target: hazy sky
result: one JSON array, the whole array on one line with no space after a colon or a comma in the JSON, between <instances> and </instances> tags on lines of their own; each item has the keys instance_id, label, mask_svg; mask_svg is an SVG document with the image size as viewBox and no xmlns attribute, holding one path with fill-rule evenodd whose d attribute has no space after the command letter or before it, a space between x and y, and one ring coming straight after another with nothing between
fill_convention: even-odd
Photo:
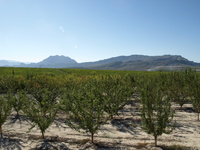
<instances>
[{"instance_id":1,"label":"hazy sky","mask_svg":"<svg viewBox=\"0 0 200 150\"><path fill-rule=\"evenodd\" d=\"M200 0L0 0L0 59L13 60L25 62L38 62L46 58L51 55L62 55L67 56L79 62L93 61L123 55L141 54L146 55L162 55L166 54L179 55L196 62L200 62Z\"/></svg>"}]
</instances>

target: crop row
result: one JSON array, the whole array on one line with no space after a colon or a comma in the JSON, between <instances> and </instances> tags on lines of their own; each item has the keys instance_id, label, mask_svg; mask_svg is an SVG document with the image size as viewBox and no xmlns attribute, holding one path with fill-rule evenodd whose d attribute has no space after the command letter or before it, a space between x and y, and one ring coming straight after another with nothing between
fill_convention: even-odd
<instances>
[{"instance_id":1,"label":"crop row","mask_svg":"<svg viewBox=\"0 0 200 150\"><path fill-rule=\"evenodd\" d=\"M185 72L177 72L149 74L136 74L138 75L128 74L92 75L76 75L66 74L62 76L42 75L24 74L26 75L13 75L9 76L3 75L0 76L0 131L2 138L3 136L2 126L13 109L16 113L16 117L19 117L21 112L29 118L32 122L33 126L38 126L41 132L43 138L45 138L45 131L54 121L58 112L62 111L67 114L66 123L69 127L78 130L83 130L91 135L91 141L94 142L94 134L97 133L101 126L109 120L113 119L118 113L129 101L135 95L135 99L140 103L139 107L142 123L142 128L148 133L153 135L155 139L155 145L157 145L157 137L165 133L170 133L175 126L173 122L174 111L171 108L171 103L175 102L179 104L181 108L184 104L189 102L193 104L194 109L199 115L200 111L200 81L199 74L190 70L186 70Z\"/></svg>"}]
</instances>

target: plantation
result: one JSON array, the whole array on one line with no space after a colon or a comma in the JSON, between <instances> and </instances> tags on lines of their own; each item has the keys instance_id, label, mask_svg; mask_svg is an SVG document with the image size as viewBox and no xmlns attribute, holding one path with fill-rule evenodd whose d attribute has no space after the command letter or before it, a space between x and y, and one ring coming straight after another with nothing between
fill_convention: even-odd
<instances>
[{"instance_id":1,"label":"plantation","mask_svg":"<svg viewBox=\"0 0 200 150\"><path fill-rule=\"evenodd\" d=\"M146 149L157 146L161 149L200 149L198 138L200 131L199 125L200 101L199 97L200 89L200 78L199 73L189 70L178 72L146 72L124 71L111 71L72 69L54 69L32 68L0 68L0 130L1 138L0 145L2 149L102 149L137 149L141 148ZM192 139L184 133L191 133ZM191 140L194 143L190 145L186 142Z\"/></svg>"}]
</instances>

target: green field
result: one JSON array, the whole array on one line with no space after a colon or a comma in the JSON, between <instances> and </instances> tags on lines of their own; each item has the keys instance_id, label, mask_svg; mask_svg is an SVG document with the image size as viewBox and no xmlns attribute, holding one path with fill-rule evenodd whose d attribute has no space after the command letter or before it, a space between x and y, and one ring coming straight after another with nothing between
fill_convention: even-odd
<instances>
[{"instance_id":1,"label":"green field","mask_svg":"<svg viewBox=\"0 0 200 150\"><path fill-rule=\"evenodd\" d=\"M81 69L69 69L45 68L26 68L8 67L0 67L0 75L22 75L20 76L29 75L51 75L55 76L70 75L79 75L77 76L86 75L105 75L120 74L118 75L129 74L131 75L136 74L134 75L143 74L156 74L160 71L149 71L151 72L145 71L135 71L111 70L99 70Z\"/></svg>"},{"instance_id":2,"label":"green field","mask_svg":"<svg viewBox=\"0 0 200 150\"><path fill-rule=\"evenodd\" d=\"M170 128L169 132L174 128L173 123L174 112L170 110L172 103L177 103L182 110L183 105L189 103L193 105L193 108L198 115L198 120L200 120L199 116L200 112L200 78L199 73L189 70L179 72L133 71L90 70L81 69L25 68L12 68L0 67L0 133L3 138L3 133L2 126L11 112L16 112L16 119L20 116L24 116L33 123L33 127L37 126L42 134L42 138L45 139L45 132L54 121L56 118L57 114L65 114L68 126L78 131L82 130L90 134L92 143L94 142L94 135L102 128L99 128L109 120L113 120L124 107L129 103L138 103L140 104L138 109L141 115L141 125L145 132L154 136L155 140L155 145L157 145L157 137L169 131L165 130Z\"/></svg>"}]
</instances>

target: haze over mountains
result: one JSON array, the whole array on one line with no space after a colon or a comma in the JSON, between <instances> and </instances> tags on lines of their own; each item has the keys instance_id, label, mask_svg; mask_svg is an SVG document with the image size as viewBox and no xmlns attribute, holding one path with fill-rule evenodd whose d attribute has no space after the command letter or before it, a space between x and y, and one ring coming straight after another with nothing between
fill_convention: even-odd
<instances>
[{"instance_id":1,"label":"haze over mountains","mask_svg":"<svg viewBox=\"0 0 200 150\"><path fill-rule=\"evenodd\" d=\"M114 57L106 59L93 62L91 62L77 63L75 60L65 56L61 56L55 55L57 56L50 56L47 58L37 63L32 63L28 64L20 62L12 61L0 60L0 66L20 67L24 67L45 68L76 68L89 69L110 70L146 70L150 71L157 70L173 70L178 68L187 67L200 67L200 63L195 63L197 62L190 61L183 57L179 55L172 55L154 56L138 55L122 56Z\"/></svg>"}]
</instances>

